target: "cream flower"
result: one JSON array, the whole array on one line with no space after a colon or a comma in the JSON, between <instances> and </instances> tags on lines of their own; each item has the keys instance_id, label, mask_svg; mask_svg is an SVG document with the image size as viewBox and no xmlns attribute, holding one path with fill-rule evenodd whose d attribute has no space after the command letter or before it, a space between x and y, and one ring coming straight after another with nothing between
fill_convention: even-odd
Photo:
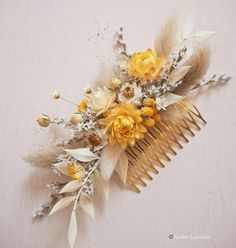
<instances>
[{"instance_id":1,"label":"cream flower","mask_svg":"<svg viewBox=\"0 0 236 248\"><path fill-rule=\"evenodd\" d=\"M119 102L124 103L133 103L137 105L141 104L140 103L140 100L142 96L142 92L140 88L138 87L136 83L131 84L127 83L122 86L119 94L118 97Z\"/></svg>"},{"instance_id":2,"label":"cream flower","mask_svg":"<svg viewBox=\"0 0 236 248\"><path fill-rule=\"evenodd\" d=\"M91 109L99 115L103 113L108 110L108 109L114 105L114 102L116 97L114 93L112 91L105 87L101 88L99 86L96 91L91 93L90 98L91 102L89 106Z\"/></svg>"}]
</instances>

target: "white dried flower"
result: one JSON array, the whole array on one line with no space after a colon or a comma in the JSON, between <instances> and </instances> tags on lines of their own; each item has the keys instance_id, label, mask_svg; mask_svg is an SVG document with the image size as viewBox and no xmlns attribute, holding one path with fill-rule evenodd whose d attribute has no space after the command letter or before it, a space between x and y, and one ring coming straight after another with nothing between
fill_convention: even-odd
<instances>
[{"instance_id":1,"label":"white dried flower","mask_svg":"<svg viewBox=\"0 0 236 248\"><path fill-rule=\"evenodd\" d=\"M139 105L140 103L140 97L141 99L143 95L140 87L138 87L136 83L132 83L132 84L127 83L122 86L119 94L118 97L119 102L132 103Z\"/></svg>"},{"instance_id":2,"label":"white dried flower","mask_svg":"<svg viewBox=\"0 0 236 248\"><path fill-rule=\"evenodd\" d=\"M91 94L90 95L91 102L89 106L90 107L92 111L96 112L97 115L99 115L104 112L108 110L114 103L116 97L114 93L106 87L101 88L99 87L96 91Z\"/></svg>"},{"instance_id":3,"label":"white dried flower","mask_svg":"<svg viewBox=\"0 0 236 248\"><path fill-rule=\"evenodd\" d=\"M115 77L114 78L113 76L109 82L109 87L114 90L117 88L119 88L121 84L122 83L120 79Z\"/></svg>"}]
</instances>

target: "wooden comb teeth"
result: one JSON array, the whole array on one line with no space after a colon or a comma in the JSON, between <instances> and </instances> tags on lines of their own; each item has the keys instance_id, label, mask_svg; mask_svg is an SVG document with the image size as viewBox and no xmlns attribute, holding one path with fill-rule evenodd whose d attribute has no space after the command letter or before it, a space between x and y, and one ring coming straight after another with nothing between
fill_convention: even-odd
<instances>
[{"instance_id":1,"label":"wooden comb teeth","mask_svg":"<svg viewBox=\"0 0 236 248\"><path fill-rule=\"evenodd\" d=\"M153 127L148 129L148 131L143 139L136 142L135 146L129 146L126 150L129 162L126 185L133 190L140 193L140 186L146 186L146 180L152 180L153 178L152 174L159 174L158 168L165 168L165 163L171 160L171 155L177 155L177 149L182 149L183 147L182 143L186 143L189 142L189 137L194 136L196 132L200 130L202 125L206 124L206 122L198 110L189 99L186 98L170 106L172 112L174 117L165 117Z\"/></svg>"}]
</instances>

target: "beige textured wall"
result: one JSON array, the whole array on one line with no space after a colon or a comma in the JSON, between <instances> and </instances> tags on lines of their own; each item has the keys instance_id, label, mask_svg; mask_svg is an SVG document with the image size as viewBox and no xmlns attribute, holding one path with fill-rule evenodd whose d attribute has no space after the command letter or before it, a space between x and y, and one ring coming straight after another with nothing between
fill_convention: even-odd
<instances>
[{"instance_id":1,"label":"beige textured wall","mask_svg":"<svg viewBox=\"0 0 236 248\"><path fill-rule=\"evenodd\" d=\"M46 200L49 193L44 186L48 179L47 173L33 170L21 160L22 156L36 146L44 132L37 127L35 120L42 112L68 117L73 110L70 105L54 101L50 97L52 90L57 89L74 102L82 98L82 89L88 84L92 84L99 74L101 60L109 63L111 56L111 36L120 26L124 26L128 46L133 52L151 47L157 27L172 10L177 10L182 16L192 4L195 11L197 29L214 30L218 33L211 41L214 51L210 73L219 72L235 73L236 64L235 37L236 5L234 0L201 0L195 1L183 0L175 1L147 0L143 1L131 0L101 0L97 1L67 0L0 0L0 68L1 102L0 196L0 248L61 248L67 247L66 233L69 220L69 210L64 210L34 225L31 220L31 211ZM208 121L208 125L176 156L166 169L138 195L113 185L109 203L98 202L97 217L94 221L83 214L79 214L79 232L76 247L83 248L128 248L132 247L141 248L189 248L232 248L236 247L236 198L236 168L235 159L236 127L235 98L236 86L234 78L228 85L213 89L198 98L196 103ZM190 235L209 235L209 240L196 239L192 241ZM172 240L168 238L169 234L182 235L182 239Z\"/></svg>"}]
</instances>

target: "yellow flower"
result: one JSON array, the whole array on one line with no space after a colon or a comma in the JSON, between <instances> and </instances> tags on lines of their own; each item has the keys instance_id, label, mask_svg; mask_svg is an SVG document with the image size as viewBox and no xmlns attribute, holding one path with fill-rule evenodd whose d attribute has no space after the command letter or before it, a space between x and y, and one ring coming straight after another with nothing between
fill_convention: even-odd
<instances>
[{"instance_id":1,"label":"yellow flower","mask_svg":"<svg viewBox=\"0 0 236 248\"><path fill-rule=\"evenodd\" d=\"M128 144L134 146L136 140L144 137L144 133L148 130L142 125L141 111L136 108L135 105L129 103L125 104L118 105L114 108L109 110L106 114L107 117L100 120L99 121L100 124L105 126L104 132L109 134L109 143L112 145L118 142L124 150Z\"/></svg>"},{"instance_id":2,"label":"yellow flower","mask_svg":"<svg viewBox=\"0 0 236 248\"><path fill-rule=\"evenodd\" d=\"M68 165L68 172L69 172L72 179L74 180L78 180L82 181L82 180L84 176L84 167L82 165L78 164L77 164L71 163L73 164Z\"/></svg>"},{"instance_id":3,"label":"yellow flower","mask_svg":"<svg viewBox=\"0 0 236 248\"><path fill-rule=\"evenodd\" d=\"M85 99L81 101L81 102L78 106L78 111L80 112L84 112L86 109L88 105L89 101L88 99Z\"/></svg>"},{"instance_id":4,"label":"yellow flower","mask_svg":"<svg viewBox=\"0 0 236 248\"><path fill-rule=\"evenodd\" d=\"M148 49L147 51L140 53L134 53L131 57L131 58L127 63L127 69L129 74L135 77L137 77L146 80L153 80L157 78L160 72L162 67L163 57L158 57L155 52L151 49Z\"/></svg>"},{"instance_id":5,"label":"yellow flower","mask_svg":"<svg viewBox=\"0 0 236 248\"><path fill-rule=\"evenodd\" d=\"M110 90L108 88L104 87L105 88L98 88L94 93L93 91L90 95L91 102L90 105L91 109L97 113L97 115L99 115L103 113L109 109L114 103L116 97L114 93Z\"/></svg>"}]
</instances>

